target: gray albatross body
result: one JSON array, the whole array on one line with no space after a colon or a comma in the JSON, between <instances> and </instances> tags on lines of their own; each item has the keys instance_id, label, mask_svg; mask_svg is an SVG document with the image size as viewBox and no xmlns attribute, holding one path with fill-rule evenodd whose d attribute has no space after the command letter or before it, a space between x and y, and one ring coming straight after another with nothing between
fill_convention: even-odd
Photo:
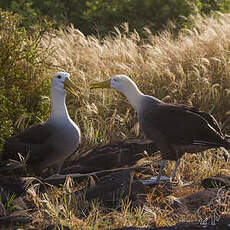
<instances>
[{"instance_id":1,"label":"gray albatross body","mask_svg":"<svg viewBox=\"0 0 230 230\"><path fill-rule=\"evenodd\" d=\"M128 100L137 112L139 124L141 129L147 138L153 140L156 144L161 153L162 159L160 171L155 183L158 183L167 159L177 161L172 176L173 179L180 162L180 158L187 152L191 153L195 153L212 148L225 147L223 148L230 149L230 143L224 137L218 124L213 116L205 112L198 111L195 108L179 104L178 105L165 103L154 97L141 93L134 82L131 79L124 75L117 75L105 81L97 83L92 83L90 87L93 88L113 88L125 95Z\"/></svg>"},{"instance_id":2,"label":"gray albatross body","mask_svg":"<svg viewBox=\"0 0 230 230\"><path fill-rule=\"evenodd\" d=\"M33 125L26 129L22 132L7 139L7 140L3 148L3 160L10 159L18 159L18 153L22 154L25 158L29 153L28 159L28 163L32 170L38 172L54 164L59 165L58 172L66 158L76 151L80 142L80 129L72 120L69 116L66 106L65 101L67 90L73 94L75 89L77 89L71 81L70 82L69 73L61 72L55 74L52 80L51 97L51 111L50 116L46 122Z\"/></svg>"}]
</instances>

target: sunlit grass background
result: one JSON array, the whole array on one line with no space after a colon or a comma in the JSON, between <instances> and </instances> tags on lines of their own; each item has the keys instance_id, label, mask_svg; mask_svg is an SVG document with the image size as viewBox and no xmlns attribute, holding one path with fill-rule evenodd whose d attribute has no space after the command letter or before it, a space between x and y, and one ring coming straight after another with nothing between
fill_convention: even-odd
<instances>
[{"instance_id":1,"label":"sunlit grass background","mask_svg":"<svg viewBox=\"0 0 230 230\"><path fill-rule=\"evenodd\" d=\"M112 90L89 90L88 83L97 80L102 80L117 74L125 74L131 77L143 92L156 97L166 102L175 103L184 103L208 112L215 116L224 130L228 132L229 122L230 98L229 94L230 82L229 70L230 22L230 16L221 14L210 17L197 16L194 20L194 27L190 30L182 30L176 38L170 30L163 31L160 35L153 35L146 29L146 39L141 39L136 32L129 32L128 25L123 25L124 31L114 30L114 36L108 36L101 40L93 36L86 37L79 31L71 26L50 41L50 35L45 36L41 43L45 47L51 44L55 49L49 57L55 67L52 73L58 70L64 70L70 72L73 79L81 90L78 100L69 98L71 102L70 109L76 121L80 126L83 134L83 145L105 143L109 141L138 135L137 122L135 113L124 97Z\"/></svg>"}]
</instances>

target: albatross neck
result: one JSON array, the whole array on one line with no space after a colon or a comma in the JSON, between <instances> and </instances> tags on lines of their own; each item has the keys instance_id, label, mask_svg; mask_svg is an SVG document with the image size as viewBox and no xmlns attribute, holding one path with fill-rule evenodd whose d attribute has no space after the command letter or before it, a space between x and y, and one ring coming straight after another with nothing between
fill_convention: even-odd
<instances>
[{"instance_id":1,"label":"albatross neck","mask_svg":"<svg viewBox=\"0 0 230 230\"><path fill-rule=\"evenodd\" d=\"M138 112L140 107L142 98L145 96L138 88L134 82L130 82L129 86L123 90L122 91L122 92L126 97L134 109Z\"/></svg>"},{"instance_id":2,"label":"albatross neck","mask_svg":"<svg viewBox=\"0 0 230 230\"><path fill-rule=\"evenodd\" d=\"M138 88L136 84L132 81L130 81L127 87L123 87L121 91L126 97L134 109L138 112L141 110L142 106L144 100L147 99L147 102L151 97L151 102L159 103L160 101L160 100L152 96L149 96L142 93Z\"/></svg>"},{"instance_id":3,"label":"albatross neck","mask_svg":"<svg viewBox=\"0 0 230 230\"><path fill-rule=\"evenodd\" d=\"M62 119L64 118L69 119L69 116L65 102L66 94L65 92L61 92L56 90L51 90L51 109L50 118L51 120Z\"/></svg>"}]
</instances>

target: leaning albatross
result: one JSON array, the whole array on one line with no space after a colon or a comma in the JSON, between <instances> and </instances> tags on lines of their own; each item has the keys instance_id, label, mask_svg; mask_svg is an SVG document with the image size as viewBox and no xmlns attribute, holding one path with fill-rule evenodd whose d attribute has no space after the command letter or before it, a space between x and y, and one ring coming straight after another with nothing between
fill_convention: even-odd
<instances>
[{"instance_id":1,"label":"leaning albatross","mask_svg":"<svg viewBox=\"0 0 230 230\"><path fill-rule=\"evenodd\" d=\"M52 77L51 100L51 111L50 116L46 122L33 125L20 133L7 139L3 149L3 160L10 159L8 158L18 159L18 152L25 157L29 154L28 160L28 164L33 171L38 172L54 164L58 164L58 172L59 172L64 161L70 155L75 152L80 142L80 128L73 122L68 113L65 102L67 91L75 95L77 88L70 79L70 73L58 72Z\"/></svg>"},{"instance_id":2,"label":"leaning albatross","mask_svg":"<svg viewBox=\"0 0 230 230\"><path fill-rule=\"evenodd\" d=\"M212 115L199 111L192 107L178 104L179 105L165 103L154 97L148 95L144 95L130 78L124 75L117 75L103 82L91 83L89 88L113 88L125 95L128 100L137 112L139 124L141 129L147 138L155 142L161 153L162 158L160 170L155 182L158 183L161 177L163 169L167 160L176 161L175 168L171 176L173 180L180 162L180 160L184 153L188 152L190 153L194 153L206 150L212 148L225 147L223 148L230 149L230 143L224 137L218 124Z\"/></svg>"}]
</instances>

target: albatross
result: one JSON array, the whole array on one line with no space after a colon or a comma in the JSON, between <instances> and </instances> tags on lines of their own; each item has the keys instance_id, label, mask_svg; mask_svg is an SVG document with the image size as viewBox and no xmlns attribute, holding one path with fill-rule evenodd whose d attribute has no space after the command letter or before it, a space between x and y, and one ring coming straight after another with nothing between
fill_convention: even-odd
<instances>
[{"instance_id":1,"label":"albatross","mask_svg":"<svg viewBox=\"0 0 230 230\"><path fill-rule=\"evenodd\" d=\"M28 165L36 172L42 171L44 169L55 164L58 166L58 174L65 159L77 150L80 142L80 129L69 116L65 102L67 91L76 96L77 95L76 90L79 90L70 79L70 74L65 72L58 72L52 77L51 98L51 108L50 117L43 123L34 124L22 132L7 139L3 147L3 151L2 160L6 160L10 158L18 159L18 153L25 157L29 154L28 161Z\"/></svg>"},{"instance_id":2,"label":"albatross","mask_svg":"<svg viewBox=\"0 0 230 230\"><path fill-rule=\"evenodd\" d=\"M170 179L174 180L181 158L186 152L195 153L209 149L214 148L222 147L226 149L230 149L230 142L227 141L221 131L220 127L214 117L208 113L200 111L192 107L180 104L174 104L166 103L152 96L146 95L141 92L133 81L127 75L115 75L109 79L101 82L91 83L89 88L111 88L115 89L124 95L128 100L137 113L140 128L143 132L145 136L155 142L162 158L159 173L154 183L159 183L166 160L176 161L175 167Z\"/></svg>"}]
</instances>

